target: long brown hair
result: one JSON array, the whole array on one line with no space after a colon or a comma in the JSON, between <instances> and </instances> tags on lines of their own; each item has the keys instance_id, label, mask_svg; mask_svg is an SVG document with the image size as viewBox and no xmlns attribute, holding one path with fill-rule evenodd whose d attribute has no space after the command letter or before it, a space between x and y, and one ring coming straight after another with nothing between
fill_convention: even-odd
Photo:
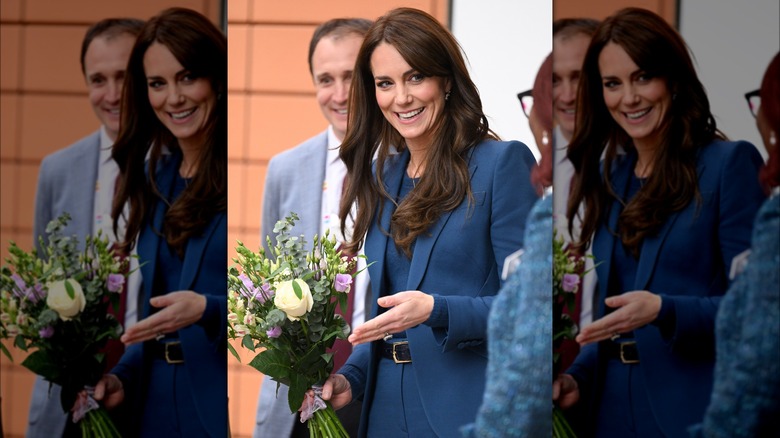
<instances>
[{"instance_id":1,"label":"long brown hair","mask_svg":"<svg viewBox=\"0 0 780 438\"><path fill-rule=\"evenodd\" d=\"M612 188L609 175L619 147L629 151L634 149L633 141L611 116L604 102L599 64L599 54L610 41L622 47L635 63L650 76L664 79L673 99L660 128L661 141L653 163L652 172L643 188L625 206L618 219L617 232L624 245L636 255L643 240L655 234L672 213L681 210L698 196L696 161L698 150L717 138L724 138L717 129L704 88L697 76L687 45L677 31L656 14L640 8L626 8L607 18L597 29L586 53L578 89L577 106L576 127L566 155L575 167L574 181L567 208L570 234L574 227L574 221L580 205L584 202L584 215L579 242L573 242L575 248L584 251L598 226L605 220L608 206L616 199L622 201ZM603 176L600 160L604 152Z\"/></svg>"},{"instance_id":2,"label":"long brown hair","mask_svg":"<svg viewBox=\"0 0 780 438\"><path fill-rule=\"evenodd\" d=\"M432 16L422 11L410 8L397 8L379 18L369 30L358 54L350 91L348 129L340 150L340 156L347 166L349 175L341 205L342 230L346 230L346 221L351 205L356 202L358 207L351 241L347 248L358 250L379 204L382 209L380 198L394 199L385 191L383 180L383 168L392 147L402 152L406 147L404 139L385 118L376 101L374 80L371 68L371 55L382 42L392 45L409 65L427 77L441 77L449 80L451 91L440 118L435 125L424 173L416 187L397 207L392 217L389 232L398 247L410 256L412 244L418 236L427 231L444 212L453 210L465 199L471 196L467 157L468 151L484 139L497 137L490 131L477 89L469 75L460 46L453 36ZM376 181L372 174L372 161L376 153Z\"/></svg>"},{"instance_id":3,"label":"long brown hair","mask_svg":"<svg viewBox=\"0 0 780 438\"><path fill-rule=\"evenodd\" d=\"M149 102L143 62L146 51L155 42L165 45L182 65L195 77L208 78L218 99L206 125L206 142L198 159L197 173L190 184L168 208L160 232L171 246L181 255L189 238L201 232L217 212L225 211L227 207L227 100L225 95L227 79L227 41L225 35L204 16L195 11L183 8L170 8L149 20L142 30L131 53L123 89L120 133L112 148L112 157L119 165L120 173L112 210L115 233L125 206L129 201L129 212L125 237L120 247L127 251L132 249L143 224L150 219L158 199L166 199L160 193L155 182L155 170L165 147L175 153L179 151L178 141L156 116Z\"/></svg>"}]
</instances>

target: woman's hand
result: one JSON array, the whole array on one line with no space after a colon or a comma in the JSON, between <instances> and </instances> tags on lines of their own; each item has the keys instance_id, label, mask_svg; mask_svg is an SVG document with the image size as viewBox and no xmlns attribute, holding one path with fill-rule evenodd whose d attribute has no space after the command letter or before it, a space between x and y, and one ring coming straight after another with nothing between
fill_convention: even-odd
<instances>
[{"instance_id":1,"label":"woman's hand","mask_svg":"<svg viewBox=\"0 0 780 438\"><path fill-rule=\"evenodd\" d=\"M206 296L192 291L178 291L155 297L149 301L152 306L163 309L129 328L121 337L121 341L127 345L148 340L177 330L190 325L200 320L206 308Z\"/></svg>"},{"instance_id":2,"label":"woman's hand","mask_svg":"<svg viewBox=\"0 0 780 438\"><path fill-rule=\"evenodd\" d=\"M570 374L560 374L553 383L552 397L554 402L557 402L559 407L563 409L567 409L577 403L579 399L579 391L577 382Z\"/></svg>"},{"instance_id":3,"label":"woman's hand","mask_svg":"<svg viewBox=\"0 0 780 438\"><path fill-rule=\"evenodd\" d=\"M652 322L657 318L661 308L661 297L648 291L630 291L617 296L610 297L605 300L606 305L617 310L585 327L580 331L575 340L582 345L607 339L622 333L628 332Z\"/></svg>"},{"instance_id":4,"label":"woman's hand","mask_svg":"<svg viewBox=\"0 0 780 438\"><path fill-rule=\"evenodd\" d=\"M93 398L98 401L102 401L104 405L107 409L112 409L121 404L124 399L124 393L123 384L115 374L105 374L100 380L95 387Z\"/></svg>"},{"instance_id":5,"label":"woman's hand","mask_svg":"<svg viewBox=\"0 0 780 438\"><path fill-rule=\"evenodd\" d=\"M330 400L332 407L337 410L348 404L352 401L351 387L349 382L342 374L334 374L328 377L328 378L323 386L322 397L325 400Z\"/></svg>"},{"instance_id":6,"label":"woman's hand","mask_svg":"<svg viewBox=\"0 0 780 438\"><path fill-rule=\"evenodd\" d=\"M377 300L379 306L391 309L373 319L354 329L348 340L355 345L384 338L388 334L397 333L418 325L426 321L430 316L433 309L434 297L420 291L403 291L390 296L382 297Z\"/></svg>"}]
</instances>

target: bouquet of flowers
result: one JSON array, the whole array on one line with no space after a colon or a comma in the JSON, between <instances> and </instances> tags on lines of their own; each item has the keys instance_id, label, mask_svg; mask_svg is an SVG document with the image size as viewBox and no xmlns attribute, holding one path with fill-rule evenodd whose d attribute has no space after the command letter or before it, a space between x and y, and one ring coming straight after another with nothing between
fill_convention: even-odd
<instances>
[{"instance_id":1,"label":"bouquet of flowers","mask_svg":"<svg viewBox=\"0 0 780 438\"><path fill-rule=\"evenodd\" d=\"M564 339L574 340L578 331L578 327L569 315L563 312L566 307L570 313L575 310L575 297L584 274L585 258L571 254L563 239L554 231L553 236L553 379L560 373L560 355L558 351ZM553 437L557 438L576 437L574 432L558 406L553 407Z\"/></svg>"},{"instance_id":2,"label":"bouquet of flowers","mask_svg":"<svg viewBox=\"0 0 780 438\"><path fill-rule=\"evenodd\" d=\"M233 259L240 267L230 267L228 278L228 338L241 340L241 346L253 351L261 350L249 364L278 383L289 386L288 401L291 412L297 412L306 398L307 406L301 413L301 421L307 421L311 437L348 437L331 405L320 398L321 386L333 370L333 354L327 351L337 339L347 339L350 329L343 317L336 313L336 305L345 310L353 279L355 260L341 254L334 236L314 237L312 251L305 252L305 239L289 235L298 217L294 212L287 217L275 225L276 245L267 237L268 246L273 254L269 257L262 248L256 254L239 242L236 250L239 256ZM229 349L236 358L240 359L234 348L228 343ZM314 389L314 398L306 395L310 388Z\"/></svg>"},{"instance_id":3,"label":"bouquet of flowers","mask_svg":"<svg viewBox=\"0 0 780 438\"><path fill-rule=\"evenodd\" d=\"M0 339L13 339L13 345L24 351L33 350L21 364L48 381L62 387L60 404L66 413L79 401L72 420L79 423L83 437L119 437L118 432L105 411L87 394L103 375L106 358L101 350L109 339L118 339L122 332L122 326L113 315L108 313L108 305L118 309L120 297L127 274L129 260L113 252L107 239L100 236L87 236L83 252L78 250L76 238L63 235L63 231L71 217L65 213L47 225L48 242L41 241L42 254L23 251L12 241L9 248L10 256L0 271ZM9 350L1 343L2 353L12 360Z\"/></svg>"}]
</instances>

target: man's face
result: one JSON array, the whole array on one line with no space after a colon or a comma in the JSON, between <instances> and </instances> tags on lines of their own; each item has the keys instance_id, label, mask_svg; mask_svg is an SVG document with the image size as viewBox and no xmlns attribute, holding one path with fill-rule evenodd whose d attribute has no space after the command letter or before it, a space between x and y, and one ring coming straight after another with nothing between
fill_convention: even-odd
<instances>
[{"instance_id":1,"label":"man's face","mask_svg":"<svg viewBox=\"0 0 780 438\"><path fill-rule=\"evenodd\" d=\"M321 39L317 44L312 56L312 74L316 92L317 101L324 116L333 127L335 136L342 141L347 129L349 91L354 67L363 38L356 34L347 34L337 38L327 36Z\"/></svg>"},{"instance_id":2,"label":"man's face","mask_svg":"<svg viewBox=\"0 0 780 438\"><path fill-rule=\"evenodd\" d=\"M591 38L587 35L579 33L564 37L558 36L553 39L553 113L555 122L559 125L562 133L566 139L570 140L574 130L576 115L576 102L578 83L583 62Z\"/></svg>"},{"instance_id":3,"label":"man's face","mask_svg":"<svg viewBox=\"0 0 780 438\"><path fill-rule=\"evenodd\" d=\"M131 50L136 38L126 32L109 38L99 36L92 40L86 51L84 60L85 78L88 87L90 103L97 117L105 127L109 137L115 141L119 130L121 98L124 77Z\"/></svg>"}]
</instances>

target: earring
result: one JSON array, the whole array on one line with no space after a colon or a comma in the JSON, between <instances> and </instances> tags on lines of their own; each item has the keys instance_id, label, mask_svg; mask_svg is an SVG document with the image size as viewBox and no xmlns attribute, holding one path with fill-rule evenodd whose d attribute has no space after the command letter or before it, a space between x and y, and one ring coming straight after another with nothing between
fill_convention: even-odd
<instances>
[{"instance_id":1,"label":"earring","mask_svg":"<svg viewBox=\"0 0 780 438\"><path fill-rule=\"evenodd\" d=\"M445 101L449 101L448 100L451 94L451 91L447 91L445 94L445 98L444 96Z\"/></svg>"},{"instance_id":2,"label":"earring","mask_svg":"<svg viewBox=\"0 0 780 438\"><path fill-rule=\"evenodd\" d=\"M549 144L549 140L548 133L546 130L542 132L542 137L541 141L544 146L546 146Z\"/></svg>"},{"instance_id":3,"label":"earring","mask_svg":"<svg viewBox=\"0 0 780 438\"><path fill-rule=\"evenodd\" d=\"M776 144L776 136L774 131L772 131L771 133L770 131L769 141L770 145L775 146Z\"/></svg>"}]
</instances>

